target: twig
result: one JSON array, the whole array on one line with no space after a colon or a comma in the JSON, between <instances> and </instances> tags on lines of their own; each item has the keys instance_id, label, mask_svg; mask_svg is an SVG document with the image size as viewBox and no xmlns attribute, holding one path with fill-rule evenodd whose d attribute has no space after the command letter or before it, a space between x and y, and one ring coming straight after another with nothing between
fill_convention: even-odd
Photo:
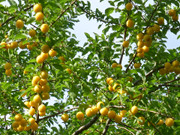
<instances>
[{"instance_id":1,"label":"twig","mask_svg":"<svg viewBox=\"0 0 180 135\"><path fill-rule=\"evenodd\" d=\"M93 18L106 24L114 24L122 26L119 24L114 22L110 22L101 18L96 16L92 10L92 13L91 13L83 8L83 7L77 4L75 4L76 6L82 10L82 11L90 16L94 17Z\"/></svg>"},{"instance_id":2,"label":"twig","mask_svg":"<svg viewBox=\"0 0 180 135\"><path fill-rule=\"evenodd\" d=\"M129 68L134 61L137 55L137 50L133 58L130 62L128 66L129 67L127 67L125 72L127 73L129 69Z\"/></svg>"},{"instance_id":3,"label":"twig","mask_svg":"<svg viewBox=\"0 0 180 135\"><path fill-rule=\"evenodd\" d=\"M57 17L55 21L53 21L50 25L50 27L56 23L64 14L64 13L68 11L72 6L72 5L76 4L74 3L78 1L79 0L76 0L72 1L69 7L62 11L58 17Z\"/></svg>"},{"instance_id":4,"label":"twig","mask_svg":"<svg viewBox=\"0 0 180 135\"><path fill-rule=\"evenodd\" d=\"M38 122L42 120L46 119L57 116L58 115L65 112L71 111L71 110L79 108L80 107L75 107L68 109L64 111L58 112L48 116L44 117L40 119L39 120Z\"/></svg>"},{"instance_id":5,"label":"twig","mask_svg":"<svg viewBox=\"0 0 180 135\"><path fill-rule=\"evenodd\" d=\"M160 112L153 111L144 109L138 108L139 112L140 111L148 112L160 115L166 117L167 117L169 116Z\"/></svg>"},{"instance_id":6,"label":"twig","mask_svg":"<svg viewBox=\"0 0 180 135\"><path fill-rule=\"evenodd\" d=\"M101 114L97 114L93 119L86 124L82 126L76 131L71 135L78 135L84 131L85 130L92 126L98 119L100 115Z\"/></svg>"},{"instance_id":7,"label":"twig","mask_svg":"<svg viewBox=\"0 0 180 135\"><path fill-rule=\"evenodd\" d=\"M102 133L102 135L106 135L107 131L108 131L109 125L111 121L111 119L109 119L106 121L106 125Z\"/></svg>"},{"instance_id":8,"label":"twig","mask_svg":"<svg viewBox=\"0 0 180 135\"><path fill-rule=\"evenodd\" d=\"M126 128L121 126L114 125L112 125L117 127L123 129L127 131L133 135L135 135L133 132Z\"/></svg>"},{"instance_id":9,"label":"twig","mask_svg":"<svg viewBox=\"0 0 180 135\"><path fill-rule=\"evenodd\" d=\"M9 17L3 24L2 22L2 26L9 22L10 21L15 18L15 16L11 16L13 17ZM23 10L26 11L27 11L33 7L33 5L32 5L27 8Z\"/></svg>"}]
</instances>

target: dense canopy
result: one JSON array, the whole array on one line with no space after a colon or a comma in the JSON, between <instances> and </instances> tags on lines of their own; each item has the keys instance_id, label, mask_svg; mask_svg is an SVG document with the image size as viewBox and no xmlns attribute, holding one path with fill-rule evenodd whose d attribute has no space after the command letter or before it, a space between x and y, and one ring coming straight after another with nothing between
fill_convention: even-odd
<instances>
[{"instance_id":1,"label":"dense canopy","mask_svg":"<svg viewBox=\"0 0 180 135\"><path fill-rule=\"evenodd\" d=\"M29 134L34 135L38 134L66 135L90 134L95 135L114 135L118 134L127 135L155 135L176 135L180 134L180 47L172 49L167 49L167 46L172 46L166 42L172 38L167 36L168 33L173 33L179 39L180 22L178 17L180 13L179 0L155 0L150 2L147 0L108 0L108 2L103 0L97 1L102 3L106 2L104 12L97 8L94 10L90 5L95 1L78 0L0 0L0 7L0 94L0 134L5 135L20 135ZM100 34L94 31L94 34L90 34L85 31L86 40L83 44L74 33L74 27L79 21L80 15L85 15L89 21L94 20L98 21L98 28L102 30Z\"/></svg>"}]
</instances>

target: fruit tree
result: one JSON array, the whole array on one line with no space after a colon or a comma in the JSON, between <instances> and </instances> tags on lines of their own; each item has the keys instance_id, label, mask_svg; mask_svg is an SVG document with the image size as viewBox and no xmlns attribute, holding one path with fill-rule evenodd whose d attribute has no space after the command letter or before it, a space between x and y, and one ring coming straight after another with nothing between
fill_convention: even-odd
<instances>
[{"instance_id":1,"label":"fruit tree","mask_svg":"<svg viewBox=\"0 0 180 135\"><path fill-rule=\"evenodd\" d=\"M127 135L131 134L134 135L176 135L180 134L180 46L170 50L166 47L173 45L166 42L172 38L167 33L172 33L177 39L180 38L180 24L178 17L180 13L179 0L138 0L98 0L99 4L105 2L109 4L104 4L104 11L97 8L92 8L93 0L37 0L1 0L0 7L0 97L0 135L23 135L27 134L36 135L44 135L48 134L57 135L76 135L80 134L101 135L114 135L118 134ZM73 30L81 15L84 15L89 21L94 20L98 22L98 27L101 31L100 35L95 30L93 35L84 31L87 40L83 43L79 40ZM85 22L83 26L90 27Z\"/></svg>"}]
</instances>

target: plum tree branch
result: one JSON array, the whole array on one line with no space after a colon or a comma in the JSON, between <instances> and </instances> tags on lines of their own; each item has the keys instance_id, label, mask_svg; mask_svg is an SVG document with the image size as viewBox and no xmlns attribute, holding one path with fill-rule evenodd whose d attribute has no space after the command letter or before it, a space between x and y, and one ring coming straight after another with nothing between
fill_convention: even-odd
<instances>
[{"instance_id":1,"label":"plum tree branch","mask_svg":"<svg viewBox=\"0 0 180 135\"><path fill-rule=\"evenodd\" d=\"M102 135L106 135L107 131L108 131L109 125L111 121L111 119L109 119L106 121L106 125L102 133Z\"/></svg>"},{"instance_id":2,"label":"plum tree branch","mask_svg":"<svg viewBox=\"0 0 180 135\"><path fill-rule=\"evenodd\" d=\"M121 25L119 24L114 22L110 22L99 17L97 17L93 11L91 12L90 12L86 10L81 6L77 4L74 4L79 8L85 13L97 20L102 22L106 24L112 24Z\"/></svg>"},{"instance_id":3,"label":"plum tree branch","mask_svg":"<svg viewBox=\"0 0 180 135\"><path fill-rule=\"evenodd\" d=\"M11 16L13 17L9 17L3 24L2 22L2 26L9 22L10 21L15 18L15 16ZM31 5L27 8L23 10L26 11L27 11L33 7L33 5Z\"/></svg>"},{"instance_id":4,"label":"plum tree branch","mask_svg":"<svg viewBox=\"0 0 180 135\"><path fill-rule=\"evenodd\" d=\"M48 116L42 118L37 121L38 122L42 120L47 119L53 117L54 117L65 112L67 112L78 108L80 107L72 107L74 108L66 109L68 110L58 112Z\"/></svg>"},{"instance_id":5,"label":"plum tree branch","mask_svg":"<svg viewBox=\"0 0 180 135\"><path fill-rule=\"evenodd\" d=\"M82 126L76 131L71 135L78 135L84 131L85 130L92 126L98 119L100 116L100 114L97 114L93 119L86 124Z\"/></svg>"},{"instance_id":6,"label":"plum tree branch","mask_svg":"<svg viewBox=\"0 0 180 135\"><path fill-rule=\"evenodd\" d=\"M137 51L135 54L135 55L128 65L125 72L127 73L131 65L134 61L137 55Z\"/></svg>"},{"instance_id":7,"label":"plum tree branch","mask_svg":"<svg viewBox=\"0 0 180 135\"><path fill-rule=\"evenodd\" d=\"M57 17L55 21L53 21L50 25L50 27L56 23L69 9L79 0L75 0L71 2L70 6L69 6L64 10L62 10L62 11L58 17Z\"/></svg>"},{"instance_id":8,"label":"plum tree branch","mask_svg":"<svg viewBox=\"0 0 180 135\"><path fill-rule=\"evenodd\" d=\"M121 126L113 125L112 123L112 126L116 126L118 128L123 129L127 131L133 135L135 135L133 132L126 128Z\"/></svg>"}]
</instances>

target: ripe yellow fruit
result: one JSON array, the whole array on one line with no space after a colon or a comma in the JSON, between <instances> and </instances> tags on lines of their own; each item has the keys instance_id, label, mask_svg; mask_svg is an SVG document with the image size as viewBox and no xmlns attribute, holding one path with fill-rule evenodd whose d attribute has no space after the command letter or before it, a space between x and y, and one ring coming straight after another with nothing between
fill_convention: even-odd
<instances>
[{"instance_id":1,"label":"ripe yellow fruit","mask_svg":"<svg viewBox=\"0 0 180 135\"><path fill-rule=\"evenodd\" d=\"M46 106L43 104L42 104L38 107L38 111L41 112L45 112L46 110Z\"/></svg>"},{"instance_id":2,"label":"ripe yellow fruit","mask_svg":"<svg viewBox=\"0 0 180 135\"><path fill-rule=\"evenodd\" d=\"M164 65L164 66L166 69L170 69L171 68L171 64L168 62L167 61Z\"/></svg>"},{"instance_id":3,"label":"ripe yellow fruit","mask_svg":"<svg viewBox=\"0 0 180 135\"><path fill-rule=\"evenodd\" d=\"M7 48L7 43L5 42L1 42L1 46L5 46L2 48Z\"/></svg>"},{"instance_id":4,"label":"ripe yellow fruit","mask_svg":"<svg viewBox=\"0 0 180 135\"><path fill-rule=\"evenodd\" d=\"M49 93L45 92L44 91L41 95L43 100L48 100L50 98Z\"/></svg>"},{"instance_id":5,"label":"ripe yellow fruit","mask_svg":"<svg viewBox=\"0 0 180 135\"><path fill-rule=\"evenodd\" d=\"M138 107L137 106L133 106L130 110L130 111L134 116L138 111Z\"/></svg>"},{"instance_id":6,"label":"ripe yellow fruit","mask_svg":"<svg viewBox=\"0 0 180 135\"><path fill-rule=\"evenodd\" d=\"M126 110L122 110L121 112L120 110L120 116L123 117L124 117L127 112Z\"/></svg>"},{"instance_id":7,"label":"ripe yellow fruit","mask_svg":"<svg viewBox=\"0 0 180 135\"><path fill-rule=\"evenodd\" d=\"M33 99L34 102L39 103L41 102L41 98L39 94L38 94L34 96Z\"/></svg>"},{"instance_id":8,"label":"ripe yellow fruit","mask_svg":"<svg viewBox=\"0 0 180 135\"><path fill-rule=\"evenodd\" d=\"M4 67L4 69L6 69L7 70L12 68L11 63L7 62Z\"/></svg>"},{"instance_id":9,"label":"ripe yellow fruit","mask_svg":"<svg viewBox=\"0 0 180 135\"><path fill-rule=\"evenodd\" d=\"M32 37L34 37L36 35L36 31L32 29L29 31L29 35Z\"/></svg>"},{"instance_id":10,"label":"ripe yellow fruit","mask_svg":"<svg viewBox=\"0 0 180 135\"><path fill-rule=\"evenodd\" d=\"M152 27L148 27L146 31L146 32L148 35L152 35L154 32L153 28Z\"/></svg>"},{"instance_id":11,"label":"ripe yellow fruit","mask_svg":"<svg viewBox=\"0 0 180 135\"><path fill-rule=\"evenodd\" d=\"M105 107L101 109L100 108L100 113L102 116L106 116L108 113L109 109Z\"/></svg>"},{"instance_id":12,"label":"ripe yellow fruit","mask_svg":"<svg viewBox=\"0 0 180 135\"><path fill-rule=\"evenodd\" d=\"M111 67L114 68L116 68L118 64L117 63L113 63Z\"/></svg>"},{"instance_id":13,"label":"ripe yellow fruit","mask_svg":"<svg viewBox=\"0 0 180 135\"><path fill-rule=\"evenodd\" d=\"M37 21L41 21L44 17L44 14L41 12L37 12L35 16L35 18Z\"/></svg>"},{"instance_id":14,"label":"ripe yellow fruit","mask_svg":"<svg viewBox=\"0 0 180 135\"><path fill-rule=\"evenodd\" d=\"M84 114L82 112L78 112L76 115L76 118L79 120L83 120L84 118Z\"/></svg>"},{"instance_id":15,"label":"ripe yellow fruit","mask_svg":"<svg viewBox=\"0 0 180 135\"><path fill-rule=\"evenodd\" d=\"M16 27L19 29L23 28L24 24L22 20L17 20L16 23Z\"/></svg>"},{"instance_id":16,"label":"ripe yellow fruit","mask_svg":"<svg viewBox=\"0 0 180 135\"><path fill-rule=\"evenodd\" d=\"M30 101L30 105L36 109L38 108L38 103L34 101Z\"/></svg>"},{"instance_id":17,"label":"ripe yellow fruit","mask_svg":"<svg viewBox=\"0 0 180 135\"><path fill-rule=\"evenodd\" d=\"M143 52L147 53L148 51L149 53L149 47L147 46L143 46L142 50L143 48Z\"/></svg>"},{"instance_id":18,"label":"ripe yellow fruit","mask_svg":"<svg viewBox=\"0 0 180 135\"><path fill-rule=\"evenodd\" d=\"M40 117L41 116L44 116L46 114L45 110L44 112L39 112Z\"/></svg>"},{"instance_id":19,"label":"ripe yellow fruit","mask_svg":"<svg viewBox=\"0 0 180 135\"><path fill-rule=\"evenodd\" d=\"M66 70L70 75L72 72L72 70L68 68Z\"/></svg>"},{"instance_id":20,"label":"ripe yellow fruit","mask_svg":"<svg viewBox=\"0 0 180 135\"><path fill-rule=\"evenodd\" d=\"M45 92L49 92L50 90L50 89L49 85L43 85L41 88L42 91Z\"/></svg>"},{"instance_id":21,"label":"ripe yellow fruit","mask_svg":"<svg viewBox=\"0 0 180 135\"><path fill-rule=\"evenodd\" d=\"M116 123L120 123L122 119L123 118L119 115L116 115L114 119Z\"/></svg>"},{"instance_id":22,"label":"ripe yellow fruit","mask_svg":"<svg viewBox=\"0 0 180 135\"><path fill-rule=\"evenodd\" d=\"M176 10L172 9L170 9L169 12L169 16L173 16L176 15Z\"/></svg>"},{"instance_id":23,"label":"ripe yellow fruit","mask_svg":"<svg viewBox=\"0 0 180 135\"><path fill-rule=\"evenodd\" d=\"M150 35L146 34L145 36L144 34L143 40L146 42L148 42L152 40L152 37Z\"/></svg>"},{"instance_id":24,"label":"ripe yellow fruit","mask_svg":"<svg viewBox=\"0 0 180 135\"><path fill-rule=\"evenodd\" d=\"M160 26L156 24L154 24L153 29L155 32L159 32L160 30Z\"/></svg>"},{"instance_id":25,"label":"ripe yellow fruit","mask_svg":"<svg viewBox=\"0 0 180 135\"><path fill-rule=\"evenodd\" d=\"M65 56L61 56L57 59L59 59L63 62L67 60L63 57Z\"/></svg>"},{"instance_id":26,"label":"ripe yellow fruit","mask_svg":"<svg viewBox=\"0 0 180 135\"><path fill-rule=\"evenodd\" d=\"M107 78L106 80L107 84L111 85L113 83L113 79L111 78Z\"/></svg>"},{"instance_id":27,"label":"ripe yellow fruit","mask_svg":"<svg viewBox=\"0 0 180 135\"><path fill-rule=\"evenodd\" d=\"M134 68L137 68L135 69L140 68L141 64L142 63L136 63L134 64Z\"/></svg>"},{"instance_id":28,"label":"ripe yellow fruit","mask_svg":"<svg viewBox=\"0 0 180 135\"><path fill-rule=\"evenodd\" d=\"M180 74L180 67L176 67L175 66L174 71L176 74Z\"/></svg>"},{"instance_id":29,"label":"ripe yellow fruit","mask_svg":"<svg viewBox=\"0 0 180 135\"><path fill-rule=\"evenodd\" d=\"M48 72L44 70L42 72L41 70L40 77L43 79L47 79L48 77Z\"/></svg>"},{"instance_id":30,"label":"ripe yellow fruit","mask_svg":"<svg viewBox=\"0 0 180 135\"><path fill-rule=\"evenodd\" d=\"M63 114L61 117L61 119L65 122L69 119L69 115L67 114Z\"/></svg>"},{"instance_id":31,"label":"ripe yellow fruit","mask_svg":"<svg viewBox=\"0 0 180 135\"><path fill-rule=\"evenodd\" d=\"M35 113L35 109L34 108L30 108L29 111L29 115L33 116Z\"/></svg>"},{"instance_id":32,"label":"ripe yellow fruit","mask_svg":"<svg viewBox=\"0 0 180 135\"><path fill-rule=\"evenodd\" d=\"M49 52L49 54L52 58L53 57L57 55L57 52L53 49L52 48Z\"/></svg>"},{"instance_id":33,"label":"ripe yellow fruit","mask_svg":"<svg viewBox=\"0 0 180 135\"><path fill-rule=\"evenodd\" d=\"M169 127L174 125L174 120L171 118L167 118L165 122L166 126L168 126Z\"/></svg>"},{"instance_id":34,"label":"ripe yellow fruit","mask_svg":"<svg viewBox=\"0 0 180 135\"><path fill-rule=\"evenodd\" d=\"M47 24L42 24L40 28L43 33L47 33L49 30L49 25Z\"/></svg>"},{"instance_id":35,"label":"ripe yellow fruit","mask_svg":"<svg viewBox=\"0 0 180 135\"><path fill-rule=\"evenodd\" d=\"M145 122L145 118L144 117L140 117L137 119L141 119L137 121L138 124L143 125ZM141 120L141 121L140 122L140 120Z\"/></svg>"},{"instance_id":36,"label":"ripe yellow fruit","mask_svg":"<svg viewBox=\"0 0 180 135\"><path fill-rule=\"evenodd\" d=\"M128 92L124 91L126 90L119 89L119 91L118 92L122 95Z\"/></svg>"},{"instance_id":37,"label":"ripe yellow fruit","mask_svg":"<svg viewBox=\"0 0 180 135\"><path fill-rule=\"evenodd\" d=\"M18 47L18 43L15 41L13 41L10 46L10 48L14 49Z\"/></svg>"},{"instance_id":38,"label":"ripe yellow fruit","mask_svg":"<svg viewBox=\"0 0 180 135\"><path fill-rule=\"evenodd\" d=\"M136 38L138 39L136 40L142 40L144 35L142 33L138 33L140 34L137 34Z\"/></svg>"},{"instance_id":39,"label":"ripe yellow fruit","mask_svg":"<svg viewBox=\"0 0 180 135\"><path fill-rule=\"evenodd\" d=\"M137 45L140 49L141 48L144 46L144 42L140 40L141 41L138 41Z\"/></svg>"},{"instance_id":40,"label":"ripe yellow fruit","mask_svg":"<svg viewBox=\"0 0 180 135\"><path fill-rule=\"evenodd\" d=\"M18 128L19 124L19 122L18 121L14 121L12 124L13 129L14 128Z\"/></svg>"},{"instance_id":41,"label":"ripe yellow fruit","mask_svg":"<svg viewBox=\"0 0 180 135\"><path fill-rule=\"evenodd\" d=\"M126 10L130 11L132 8L132 3L127 3L125 7L126 7Z\"/></svg>"},{"instance_id":42,"label":"ripe yellow fruit","mask_svg":"<svg viewBox=\"0 0 180 135\"><path fill-rule=\"evenodd\" d=\"M178 67L179 65L179 61L175 60L174 62L173 60L172 66L174 67Z\"/></svg>"},{"instance_id":43,"label":"ripe yellow fruit","mask_svg":"<svg viewBox=\"0 0 180 135\"><path fill-rule=\"evenodd\" d=\"M175 16L172 16L173 21L178 21L179 18L178 15L173 15Z\"/></svg>"},{"instance_id":44,"label":"ripe yellow fruit","mask_svg":"<svg viewBox=\"0 0 180 135\"><path fill-rule=\"evenodd\" d=\"M38 76L34 76L32 79L32 86L33 86L37 85L38 81L39 83L40 77Z\"/></svg>"},{"instance_id":45,"label":"ripe yellow fruit","mask_svg":"<svg viewBox=\"0 0 180 135\"><path fill-rule=\"evenodd\" d=\"M34 88L34 92L39 93L42 91L42 87L40 85L36 85Z\"/></svg>"},{"instance_id":46,"label":"ripe yellow fruit","mask_svg":"<svg viewBox=\"0 0 180 135\"><path fill-rule=\"evenodd\" d=\"M116 112L112 110L110 111L108 111L108 118L113 119L115 118L116 114Z\"/></svg>"},{"instance_id":47,"label":"ripe yellow fruit","mask_svg":"<svg viewBox=\"0 0 180 135\"><path fill-rule=\"evenodd\" d=\"M164 124L164 121L160 119L158 123L155 125L160 125Z\"/></svg>"},{"instance_id":48,"label":"ripe yellow fruit","mask_svg":"<svg viewBox=\"0 0 180 135\"><path fill-rule=\"evenodd\" d=\"M165 69L163 68L162 67L159 71L160 74L163 75L166 73Z\"/></svg>"},{"instance_id":49,"label":"ripe yellow fruit","mask_svg":"<svg viewBox=\"0 0 180 135\"><path fill-rule=\"evenodd\" d=\"M119 83L115 83L113 86L113 91L117 92L115 91L118 91L116 90L120 88L120 84Z\"/></svg>"},{"instance_id":50,"label":"ripe yellow fruit","mask_svg":"<svg viewBox=\"0 0 180 135\"><path fill-rule=\"evenodd\" d=\"M43 86L47 84L47 80L45 79L40 79L39 83L42 87Z\"/></svg>"},{"instance_id":51,"label":"ripe yellow fruit","mask_svg":"<svg viewBox=\"0 0 180 135\"><path fill-rule=\"evenodd\" d=\"M24 49L26 46L27 45L22 43L24 42L19 42L19 48Z\"/></svg>"},{"instance_id":52,"label":"ripe yellow fruit","mask_svg":"<svg viewBox=\"0 0 180 135\"><path fill-rule=\"evenodd\" d=\"M121 64L117 64L117 68L118 66L121 70L122 69L122 65Z\"/></svg>"},{"instance_id":53,"label":"ripe yellow fruit","mask_svg":"<svg viewBox=\"0 0 180 135\"><path fill-rule=\"evenodd\" d=\"M91 108L87 108L85 112L87 116L87 117L91 117L93 114L92 109Z\"/></svg>"},{"instance_id":54,"label":"ripe yellow fruit","mask_svg":"<svg viewBox=\"0 0 180 135\"><path fill-rule=\"evenodd\" d=\"M41 52L40 56L43 61L45 61L48 57L48 53L45 53Z\"/></svg>"},{"instance_id":55,"label":"ripe yellow fruit","mask_svg":"<svg viewBox=\"0 0 180 135\"><path fill-rule=\"evenodd\" d=\"M124 48L127 48L129 45L129 41L123 41L123 44L122 44Z\"/></svg>"},{"instance_id":56,"label":"ripe yellow fruit","mask_svg":"<svg viewBox=\"0 0 180 135\"><path fill-rule=\"evenodd\" d=\"M19 124L23 127L25 127L27 125L27 121L25 119L21 119L23 120L19 121Z\"/></svg>"},{"instance_id":57,"label":"ripe yellow fruit","mask_svg":"<svg viewBox=\"0 0 180 135\"><path fill-rule=\"evenodd\" d=\"M16 114L15 117L15 121L21 121L23 118L21 114Z\"/></svg>"},{"instance_id":58,"label":"ripe yellow fruit","mask_svg":"<svg viewBox=\"0 0 180 135\"><path fill-rule=\"evenodd\" d=\"M103 105L105 104L101 101L97 103L97 107L99 111L100 110L102 105Z\"/></svg>"},{"instance_id":59,"label":"ripe yellow fruit","mask_svg":"<svg viewBox=\"0 0 180 135\"><path fill-rule=\"evenodd\" d=\"M42 56L43 55L39 55L36 57L36 61L38 64L42 64L45 60Z\"/></svg>"},{"instance_id":60,"label":"ripe yellow fruit","mask_svg":"<svg viewBox=\"0 0 180 135\"><path fill-rule=\"evenodd\" d=\"M36 3L33 7L34 12L36 13L42 11L42 6L39 2L37 5Z\"/></svg>"},{"instance_id":61,"label":"ripe yellow fruit","mask_svg":"<svg viewBox=\"0 0 180 135\"><path fill-rule=\"evenodd\" d=\"M30 102L26 101L25 100L24 105L27 106L29 109L31 107Z\"/></svg>"},{"instance_id":62,"label":"ripe yellow fruit","mask_svg":"<svg viewBox=\"0 0 180 135\"><path fill-rule=\"evenodd\" d=\"M29 126L25 126L24 129L26 131L28 131L32 128Z\"/></svg>"},{"instance_id":63,"label":"ripe yellow fruit","mask_svg":"<svg viewBox=\"0 0 180 135\"><path fill-rule=\"evenodd\" d=\"M134 21L130 19L128 19L126 23L126 25L128 28L132 28L134 25Z\"/></svg>"},{"instance_id":64,"label":"ripe yellow fruit","mask_svg":"<svg viewBox=\"0 0 180 135\"><path fill-rule=\"evenodd\" d=\"M93 115L97 114L98 110L97 106L93 106L92 108L91 106L92 113Z\"/></svg>"},{"instance_id":65,"label":"ripe yellow fruit","mask_svg":"<svg viewBox=\"0 0 180 135\"><path fill-rule=\"evenodd\" d=\"M137 49L137 53L142 53L143 51L143 49L139 47Z\"/></svg>"},{"instance_id":66,"label":"ripe yellow fruit","mask_svg":"<svg viewBox=\"0 0 180 135\"><path fill-rule=\"evenodd\" d=\"M42 52L44 53L48 53L50 49L48 45L43 45L41 48Z\"/></svg>"},{"instance_id":67,"label":"ripe yellow fruit","mask_svg":"<svg viewBox=\"0 0 180 135\"><path fill-rule=\"evenodd\" d=\"M8 76L12 75L12 73L11 69L9 69L5 71L5 74Z\"/></svg>"},{"instance_id":68,"label":"ripe yellow fruit","mask_svg":"<svg viewBox=\"0 0 180 135\"><path fill-rule=\"evenodd\" d=\"M109 84L108 89L112 92L113 91L113 87L110 85Z\"/></svg>"},{"instance_id":69,"label":"ripe yellow fruit","mask_svg":"<svg viewBox=\"0 0 180 135\"><path fill-rule=\"evenodd\" d=\"M17 131L23 131L24 129L24 127L20 125L19 125L17 129Z\"/></svg>"},{"instance_id":70,"label":"ripe yellow fruit","mask_svg":"<svg viewBox=\"0 0 180 135\"><path fill-rule=\"evenodd\" d=\"M31 129L34 131L36 131L38 129L38 125L35 121L35 123L31 125Z\"/></svg>"},{"instance_id":71,"label":"ripe yellow fruit","mask_svg":"<svg viewBox=\"0 0 180 135\"><path fill-rule=\"evenodd\" d=\"M163 25L164 23L164 18L163 17L159 17L158 20L158 24Z\"/></svg>"}]
</instances>

